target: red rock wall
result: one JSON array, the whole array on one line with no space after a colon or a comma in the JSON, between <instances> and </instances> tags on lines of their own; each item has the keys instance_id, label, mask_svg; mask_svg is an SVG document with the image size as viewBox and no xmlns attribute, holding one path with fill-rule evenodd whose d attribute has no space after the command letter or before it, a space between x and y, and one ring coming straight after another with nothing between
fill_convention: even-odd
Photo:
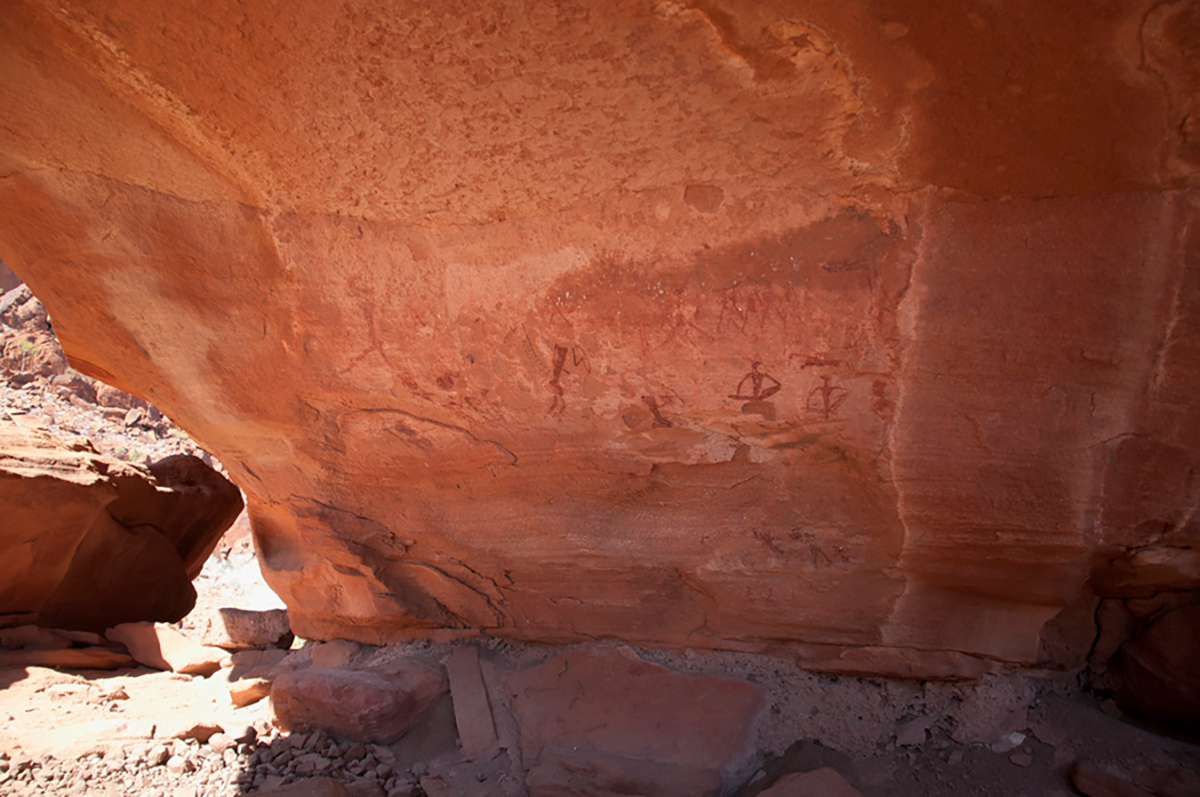
<instances>
[{"instance_id":1,"label":"red rock wall","mask_svg":"<svg viewBox=\"0 0 1200 797\"><path fill-rule=\"evenodd\" d=\"M994 7L902 2L692 2L268 5L20 0L0 18L0 99L10 118L0 131L0 253L46 303L75 367L144 394L223 460L248 494L266 576L288 603L297 634L376 641L448 627L545 640L611 637L653 644L792 650L811 666L853 671L962 676L1002 662L1078 664L1095 634L1089 608L1131 579L1152 592L1196 585L1196 408L1196 129L1200 17L1193 3L1020 3Z\"/></svg>"}]
</instances>

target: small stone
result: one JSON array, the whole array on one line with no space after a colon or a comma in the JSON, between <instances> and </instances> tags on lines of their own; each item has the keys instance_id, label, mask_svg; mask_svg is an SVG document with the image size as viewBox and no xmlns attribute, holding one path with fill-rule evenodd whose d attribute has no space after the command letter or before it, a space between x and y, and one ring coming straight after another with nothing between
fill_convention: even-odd
<instances>
[{"instance_id":1,"label":"small stone","mask_svg":"<svg viewBox=\"0 0 1200 797\"><path fill-rule=\"evenodd\" d=\"M997 741L991 745L992 751L999 754L1005 753L1015 749L1025 742L1026 737L1025 734L1018 732L1013 732L1003 736Z\"/></svg>"},{"instance_id":2,"label":"small stone","mask_svg":"<svg viewBox=\"0 0 1200 797\"><path fill-rule=\"evenodd\" d=\"M166 763L166 767L169 772L174 775L179 775L188 772L193 771L194 766L188 759L178 755L170 757Z\"/></svg>"},{"instance_id":3,"label":"small stone","mask_svg":"<svg viewBox=\"0 0 1200 797\"><path fill-rule=\"evenodd\" d=\"M364 745L357 743L351 746L345 751L344 756L347 760L356 761L362 759L366 756L366 749Z\"/></svg>"},{"instance_id":4,"label":"small stone","mask_svg":"<svg viewBox=\"0 0 1200 797\"><path fill-rule=\"evenodd\" d=\"M1009 756L1009 761L1015 765L1021 767L1029 767L1033 762L1033 758L1030 754L1023 752L1019 752Z\"/></svg>"},{"instance_id":5,"label":"small stone","mask_svg":"<svg viewBox=\"0 0 1200 797\"><path fill-rule=\"evenodd\" d=\"M232 703L239 708L251 705L269 696L271 692L272 682L265 678L243 678L229 683L228 692Z\"/></svg>"},{"instance_id":6,"label":"small stone","mask_svg":"<svg viewBox=\"0 0 1200 797\"><path fill-rule=\"evenodd\" d=\"M927 731L931 723L929 717L919 717L909 721L897 724L896 729L896 744L902 746L916 746L924 743L927 738Z\"/></svg>"},{"instance_id":7,"label":"small stone","mask_svg":"<svg viewBox=\"0 0 1200 797\"><path fill-rule=\"evenodd\" d=\"M214 752L223 753L227 750L237 744L232 737L222 732L217 732L208 738L208 745Z\"/></svg>"},{"instance_id":8,"label":"small stone","mask_svg":"<svg viewBox=\"0 0 1200 797\"><path fill-rule=\"evenodd\" d=\"M252 725L247 724L243 726L230 728L229 734L234 740L240 744L252 744L256 741L258 734L256 728Z\"/></svg>"}]
</instances>

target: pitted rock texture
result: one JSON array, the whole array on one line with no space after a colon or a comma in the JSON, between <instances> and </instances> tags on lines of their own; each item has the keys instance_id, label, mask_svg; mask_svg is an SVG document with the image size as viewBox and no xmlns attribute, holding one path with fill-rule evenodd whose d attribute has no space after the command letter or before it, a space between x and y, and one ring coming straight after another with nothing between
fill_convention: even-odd
<instances>
[{"instance_id":1,"label":"pitted rock texture","mask_svg":"<svg viewBox=\"0 0 1200 797\"><path fill-rule=\"evenodd\" d=\"M1199 449L1197 313L1196 4L1021 3L970 9L870 2L380 3L278 10L235 4L18 0L0 19L0 100L11 118L0 133L0 254L44 301L74 367L150 399L223 461L247 493L263 568L300 636L382 642L448 629L546 641L615 638L652 644L792 652L807 665L835 671L965 677L1002 663L1076 665L1089 653L1094 602L1194 587L1196 480L1178 475Z\"/></svg>"}]
</instances>

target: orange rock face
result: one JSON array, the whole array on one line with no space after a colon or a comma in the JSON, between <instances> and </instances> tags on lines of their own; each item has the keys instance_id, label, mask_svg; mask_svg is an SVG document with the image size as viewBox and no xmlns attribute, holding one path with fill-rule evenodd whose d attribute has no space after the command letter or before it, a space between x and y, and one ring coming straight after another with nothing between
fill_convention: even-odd
<instances>
[{"instance_id":1,"label":"orange rock face","mask_svg":"<svg viewBox=\"0 0 1200 797\"><path fill-rule=\"evenodd\" d=\"M795 652L808 665L835 670L961 677L1003 662L1078 664L1095 633L1088 605L1128 589L1178 589L1194 572L1196 468L1200 266L1197 262L1197 13L1195 3L1022 3L968 10L911 2L353 3L244 8L236 3L17 2L0 19L0 254L46 304L74 367L145 395L220 457L248 494L263 568L301 636L382 641L448 627L543 641L612 637L643 643Z\"/></svg>"}]
</instances>

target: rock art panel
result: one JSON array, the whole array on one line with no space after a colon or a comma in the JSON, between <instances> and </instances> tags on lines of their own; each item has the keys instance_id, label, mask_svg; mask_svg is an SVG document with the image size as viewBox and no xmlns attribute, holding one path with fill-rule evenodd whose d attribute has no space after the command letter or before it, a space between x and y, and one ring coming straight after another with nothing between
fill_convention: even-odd
<instances>
[{"instance_id":1,"label":"rock art panel","mask_svg":"<svg viewBox=\"0 0 1200 797\"><path fill-rule=\"evenodd\" d=\"M927 4L793 2L500 4L300 6L287 14L218 3L64 2L54 8L21 0L0 21L0 101L15 116L0 136L0 254L47 306L73 367L150 399L225 463L245 491L266 577L288 604L292 628L306 638L383 642L448 630L554 642L612 638L654 645L769 650L824 670L967 678L1008 663L1078 666L1096 632L1089 605L1193 585L1187 544L1196 486L1175 474L1200 433L1193 401L1197 263L1191 8L1186 4L1117 8L1023 2L1003 9L930 9Z\"/></svg>"}]
</instances>

